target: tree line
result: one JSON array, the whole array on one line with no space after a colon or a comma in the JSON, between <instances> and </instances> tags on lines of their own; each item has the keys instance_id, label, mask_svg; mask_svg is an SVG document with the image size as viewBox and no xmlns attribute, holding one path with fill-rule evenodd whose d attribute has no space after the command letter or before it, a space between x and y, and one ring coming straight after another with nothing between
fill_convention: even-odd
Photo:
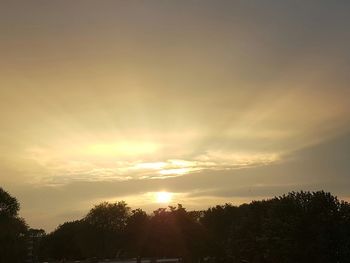
<instances>
[{"instance_id":1,"label":"tree line","mask_svg":"<svg viewBox=\"0 0 350 263\"><path fill-rule=\"evenodd\" d=\"M185 262L209 261L214 262L269 262L273 263L290 262L350 262L350 205L325 191L306 192L293 192L267 200L256 201L238 206L228 204L215 206L203 211L188 211L181 205L160 208L151 214L139 209L132 210L124 201L113 203L104 202L93 207L85 217L79 220L66 222L59 226L52 232L41 236L36 253L38 258L42 260L132 258L136 257L147 258L180 257ZM17 217L19 203L7 195L3 198L4 192L1 188L0 205L0 259L14 251L20 256L24 238L28 229L23 220ZM0 260L0 262L24 262L12 260L8 261ZM12 206L5 205L12 202Z\"/></svg>"}]
</instances>

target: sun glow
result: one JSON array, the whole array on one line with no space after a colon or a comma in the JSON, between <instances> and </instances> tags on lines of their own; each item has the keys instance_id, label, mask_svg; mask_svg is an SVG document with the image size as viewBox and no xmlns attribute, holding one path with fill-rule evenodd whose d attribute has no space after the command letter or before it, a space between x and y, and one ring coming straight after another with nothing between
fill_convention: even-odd
<instances>
[{"instance_id":1,"label":"sun glow","mask_svg":"<svg viewBox=\"0 0 350 263\"><path fill-rule=\"evenodd\" d=\"M155 201L158 203L169 203L172 199L172 193L167 192L163 191L161 192L159 192L155 193Z\"/></svg>"},{"instance_id":2,"label":"sun glow","mask_svg":"<svg viewBox=\"0 0 350 263\"><path fill-rule=\"evenodd\" d=\"M110 143L98 143L89 145L84 149L84 153L94 156L103 156L124 155L129 156L146 154L153 153L157 150L157 145L153 143L149 142L126 141L120 141L122 142Z\"/></svg>"}]
</instances>

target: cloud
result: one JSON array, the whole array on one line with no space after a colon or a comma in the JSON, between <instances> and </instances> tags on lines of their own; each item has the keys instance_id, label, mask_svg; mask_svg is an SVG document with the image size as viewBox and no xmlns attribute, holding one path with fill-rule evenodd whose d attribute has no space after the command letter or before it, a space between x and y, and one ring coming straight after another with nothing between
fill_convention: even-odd
<instances>
[{"instance_id":1,"label":"cloud","mask_svg":"<svg viewBox=\"0 0 350 263\"><path fill-rule=\"evenodd\" d=\"M161 154L154 147L150 148L153 143L136 143L130 144L130 143L107 144L101 148L99 143L98 145L90 144L72 148L69 144L58 148L35 148L27 150L24 159L31 160L38 166L47 171L47 174L32 179L38 184L44 184L55 185L66 184L73 181L88 181L92 182L101 181L121 181L139 179L143 180L148 179L163 179L178 176L182 176L196 172L206 170L210 171L240 169L269 164L278 161L278 154L264 153L234 152L209 150L196 156L190 156L191 159L169 159L163 160L158 156L156 162L150 161ZM121 150L119 145L125 145ZM127 149L126 153L122 150ZM151 159L147 156L152 155ZM131 145L129 149L127 145Z\"/></svg>"}]
</instances>

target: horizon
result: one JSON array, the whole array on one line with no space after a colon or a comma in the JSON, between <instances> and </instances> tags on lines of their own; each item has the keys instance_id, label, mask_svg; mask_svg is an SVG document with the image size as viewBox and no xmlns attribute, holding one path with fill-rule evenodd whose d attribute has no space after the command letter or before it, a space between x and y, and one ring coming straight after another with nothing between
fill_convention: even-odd
<instances>
[{"instance_id":1,"label":"horizon","mask_svg":"<svg viewBox=\"0 0 350 263\"><path fill-rule=\"evenodd\" d=\"M66 222L61 222L52 229L44 229L37 226L36 228L32 228L29 225L29 230L39 231L44 230L46 235L52 234L59 230L64 224L80 221L80 222L84 221L89 213L98 207L102 205L113 205L121 203L125 203L126 207L132 211L136 211L137 209L141 209L141 211L146 213L146 215L150 217L154 217L157 211L164 209L164 211L169 212L173 209L179 209L179 206L187 212L204 212L208 211L212 209L216 209L219 207L235 207L239 208L245 205L251 205L255 202L268 202L292 194L309 193L313 194L318 193L322 193L329 194L335 197L340 203L344 202L344 203L349 205L349 200L339 198L331 193L324 190L307 191L302 190L298 191L293 191L270 197L258 199L249 199L245 202L237 203L236 204L229 202L215 204L198 209L189 209L184 205L180 203L162 202L154 202L153 208L149 207L144 210L142 208L129 206L125 200L103 201L100 203L93 204L86 212L86 213L77 218L69 218Z\"/></svg>"},{"instance_id":2,"label":"horizon","mask_svg":"<svg viewBox=\"0 0 350 263\"><path fill-rule=\"evenodd\" d=\"M105 201L112 202L124 200L131 207L139 207L150 213L158 206L181 204L190 210L204 209L217 204L231 203L235 205L276 196L293 191L314 191L322 189L335 195L342 200L350 200L350 87L350 53L348 49L350 45L350 2L310 1L194 1L82 1L6 1L0 3L0 80L0 186L18 199L21 205L20 214L31 227L53 231L60 223L84 217L93 206Z\"/></svg>"}]
</instances>

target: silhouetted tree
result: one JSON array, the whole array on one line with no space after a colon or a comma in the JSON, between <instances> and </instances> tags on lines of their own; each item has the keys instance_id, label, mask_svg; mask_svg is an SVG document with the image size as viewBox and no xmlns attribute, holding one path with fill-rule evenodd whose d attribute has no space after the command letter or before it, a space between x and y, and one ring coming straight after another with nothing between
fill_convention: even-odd
<instances>
[{"instance_id":1,"label":"silhouetted tree","mask_svg":"<svg viewBox=\"0 0 350 263\"><path fill-rule=\"evenodd\" d=\"M180 204L176 207L169 207L169 211L165 208L161 208L155 211L150 221L150 226L148 244L148 255L156 257L181 257L186 261L192 262L201 257L204 249L204 243L205 233L204 229L195 216L195 213L188 213Z\"/></svg>"},{"instance_id":2,"label":"silhouetted tree","mask_svg":"<svg viewBox=\"0 0 350 263\"><path fill-rule=\"evenodd\" d=\"M19 202L13 197L0 187L0 262L24 262L27 255L26 237L27 231L27 226L25 222L22 218L18 217L18 212L20 208Z\"/></svg>"},{"instance_id":3,"label":"silhouetted tree","mask_svg":"<svg viewBox=\"0 0 350 263\"><path fill-rule=\"evenodd\" d=\"M211 235L209 241L213 248L210 252L218 261L228 261L239 262L243 261L252 262L349 262L349 238L344 232L349 231L349 206L346 202L340 203L337 198L328 193L320 192L295 192L268 200L256 201L236 207L229 205L215 207L205 211L202 221Z\"/></svg>"},{"instance_id":4,"label":"silhouetted tree","mask_svg":"<svg viewBox=\"0 0 350 263\"><path fill-rule=\"evenodd\" d=\"M160 208L149 215L140 209L131 211L125 202L105 203L96 206L81 220L63 224L45 238L43 249L46 253L47 258L71 258L71 259L100 257L107 258L119 257L123 255L130 257L181 257L186 262L196 262L200 259L209 258L214 262L289 263L295 262L304 263L312 261L324 263L350 262L350 205L346 202L341 202L329 193L319 191L317 192L294 192L267 200L256 201L238 206L227 204L210 208L204 211L188 211L180 204L176 207Z\"/></svg>"},{"instance_id":5,"label":"silhouetted tree","mask_svg":"<svg viewBox=\"0 0 350 263\"><path fill-rule=\"evenodd\" d=\"M88 230L84 238L89 245L89 251L94 247L96 251L96 256L102 258L111 258L118 255L122 255L123 251L125 236L124 236L128 218L130 214L130 209L125 202L110 203L104 202L94 207L83 220Z\"/></svg>"},{"instance_id":6,"label":"silhouetted tree","mask_svg":"<svg viewBox=\"0 0 350 263\"><path fill-rule=\"evenodd\" d=\"M72 259L79 259L83 257L79 236L82 231L82 226L81 221L73 221L71 222L67 222L61 225L54 231L45 237L42 243L43 243L42 250L41 254L49 259L49 258L59 260L67 258Z\"/></svg>"},{"instance_id":7,"label":"silhouetted tree","mask_svg":"<svg viewBox=\"0 0 350 263\"><path fill-rule=\"evenodd\" d=\"M134 257L141 256L139 257L145 256L147 252L146 252L148 244L148 240L150 228L150 218L142 209L137 209L132 211L130 216L128 218L125 233L126 240L125 241L125 250L128 256Z\"/></svg>"}]
</instances>

